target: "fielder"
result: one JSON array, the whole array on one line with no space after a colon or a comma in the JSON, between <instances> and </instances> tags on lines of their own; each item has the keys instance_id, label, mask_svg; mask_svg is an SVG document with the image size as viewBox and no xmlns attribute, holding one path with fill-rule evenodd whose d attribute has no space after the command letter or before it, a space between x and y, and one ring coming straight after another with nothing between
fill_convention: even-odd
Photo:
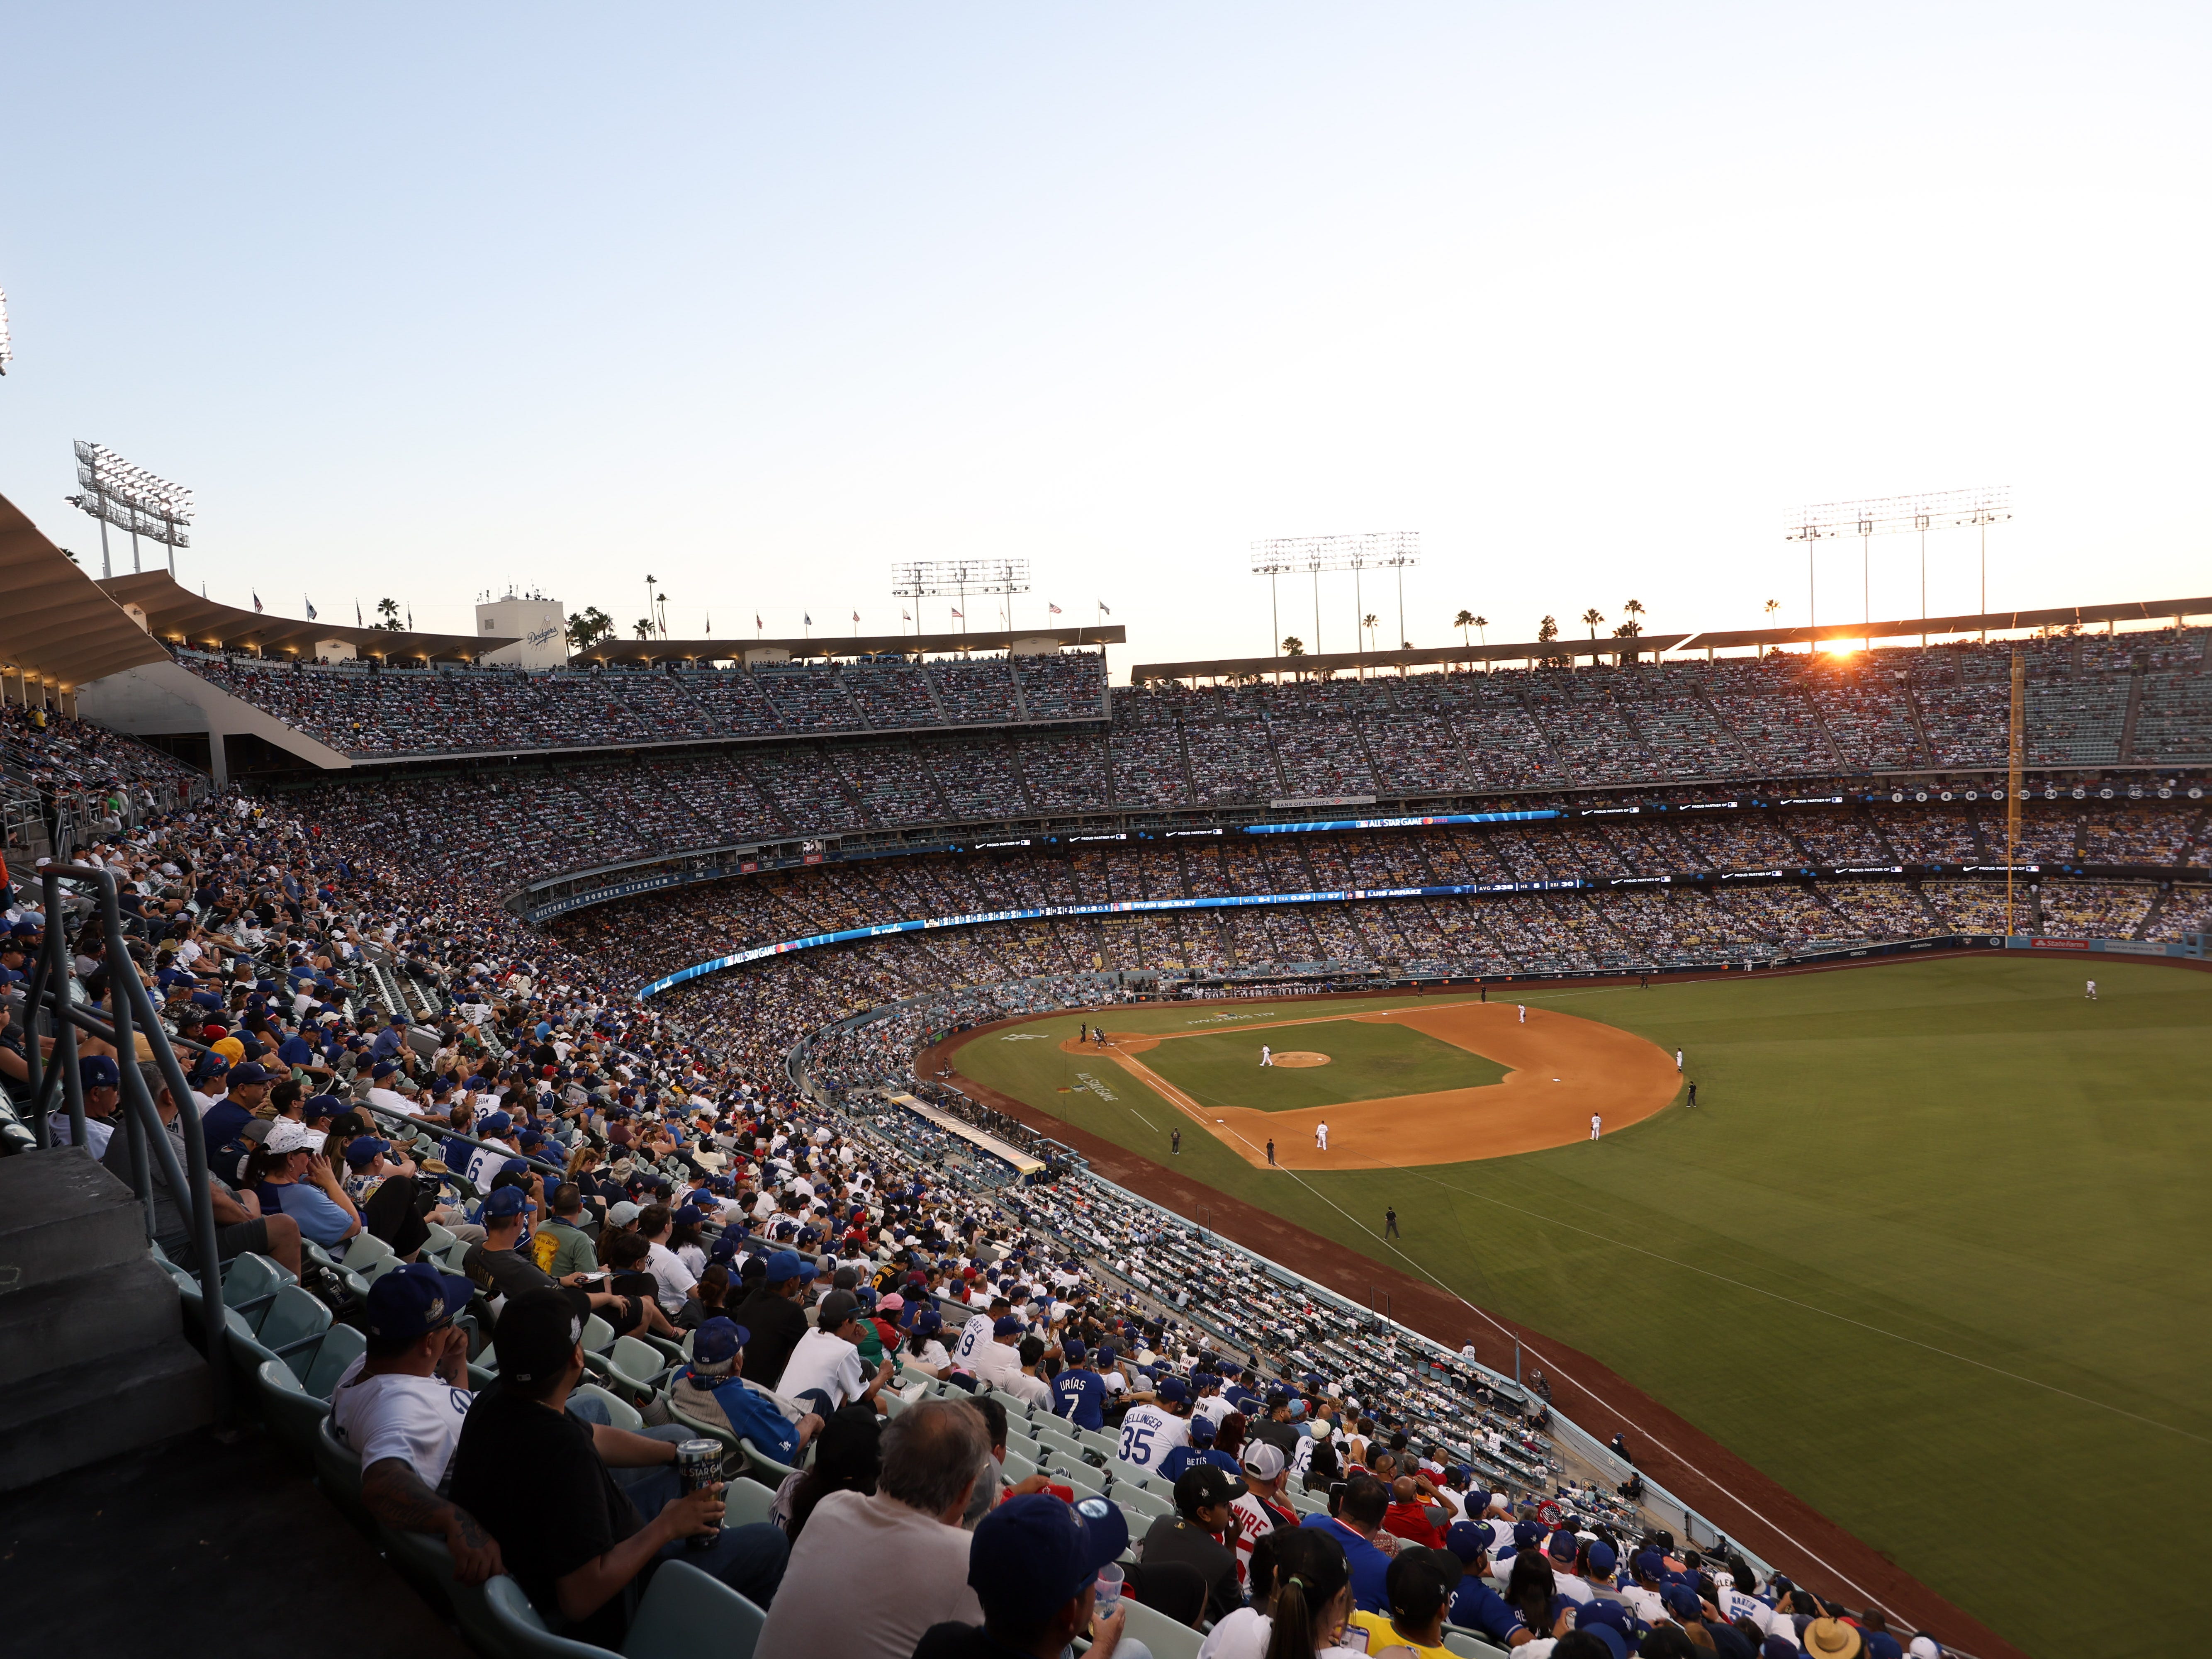
<instances>
[{"instance_id":1,"label":"fielder","mask_svg":"<svg viewBox=\"0 0 2212 1659\"><path fill-rule=\"evenodd\" d=\"M1525 1025L1527 1012L1525 1005L1517 1005L1519 1023Z\"/></svg>"},{"instance_id":2,"label":"fielder","mask_svg":"<svg viewBox=\"0 0 2212 1659\"><path fill-rule=\"evenodd\" d=\"M1589 1139L1594 1142L1601 1139L1602 1121L1600 1114L1593 1113L1589 1121Z\"/></svg>"},{"instance_id":3,"label":"fielder","mask_svg":"<svg viewBox=\"0 0 2212 1659\"><path fill-rule=\"evenodd\" d=\"M1271 1045L1263 1042L1260 1063L1262 1067L1273 1066Z\"/></svg>"},{"instance_id":4,"label":"fielder","mask_svg":"<svg viewBox=\"0 0 2212 1659\"><path fill-rule=\"evenodd\" d=\"M1316 1122L1316 1144L1317 1149L1325 1152L1328 1149L1328 1127L1325 1121Z\"/></svg>"},{"instance_id":5,"label":"fielder","mask_svg":"<svg viewBox=\"0 0 2212 1659\"><path fill-rule=\"evenodd\" d=\"M1684 1055L1682 1048L1678 1048L1674 1054L1674 1058L1678 1074L1682 1073Z\"/></svg>"},{"instance_id":6,"label":"fielder","mask_svg":"<svg viewBox=\"0 0 2212 1659\"><path fill-rule=\"evenodd\" d=\"M2087 1000L2098 1000L2097 983L2093 978L2086 981L2086 994Z\"/></svg>"}]
</instances>

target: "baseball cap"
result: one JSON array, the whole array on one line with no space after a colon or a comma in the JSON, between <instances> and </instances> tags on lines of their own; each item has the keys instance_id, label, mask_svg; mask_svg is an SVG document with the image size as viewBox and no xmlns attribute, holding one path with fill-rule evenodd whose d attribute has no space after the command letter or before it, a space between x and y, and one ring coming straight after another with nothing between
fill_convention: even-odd
<instances>
[{"instance_id":1,"label":"baseball cap","mask_svg":"<svg viewBox=\"0 0 2212 1659\"><path fill-rule=\"evenodd\" d=\"M1026 1329L1025 1321L1010 1314L1002 1316L995 1322L993 1328L994 1337L1019 1334Z\"/></svg>"},{"instance_id":2,"label":"baseball cap","mask_svg":"<svg viewBox=\"0 0 2212 1659\"><path fill-rule=\"evenodd\" d=\"M817 1312L817 1328L827 1332L833 1332L858 1312L860 1306L858 1297L849 1291L837 1290L823 1297Z\"/></svg>"},{"instance_id":3,"label":"baseball cap","mask_svg":"<svg viewBox=\"0 0 2212 1659\"><path fill-rule=\"evenodd\" d=\"M1279 1448L1267 1442L1255 1441L1247 1443L1243 1450L1241 1458L1242 1467L1259 1480L1273 1480L1283 1473L1285 1464L1284 1454Z\"/></svg>"},{"instance_id":4,"label":"baseball cap","mask_svg":"<svg viewBox=\"0 0 2212 1659\"><path fill-rule=\"evenodd\" d=\"M485 1116L480 1127L483 1133L487 1135L498 1135L507 1133L513 1127L513 1121L510 1115L503 1111L495 1111Z\"/></svg>"},{"instance_id":5,"label":"baseball cap","mask_svg":"<svg viewBox=\"0 0 2212 1659\"><path fill-rule=\"evenodd\" d=\"M1087 1351L1084 1344L1078 1339L1067 1338L1062 1344L1063 1357L1066 1363L1072 1364L1079 1364L1086 1358Z\"/></svg>"},{"instance_id":6,"label":"baseball cap","mask_svg":"<svg viewBox=\"0 0 2212 1659\"><path fill-rule=\"evenodd\" d=\"M793 1251L782 1250L771 1255L767 1260L764 1274L766 1280L772 1283L797 1279L811 1279L817 1276L817 1269Z\"/></svg>"},{"instance_id":7,"label":"baseball cap","mask_svg":"<svg viewBox=\"0 0 2212 1659\"><path fill-rule=\"evenodd\" d=\"M386 1079L396 1073L399 1069L396 1064L386 1060L373 1064L370 1073L373 1081Z\"/></svg>"},{"instance_id":8,"label":"baseball cap","mask_svg":"<svg viewBox=\"0 0 2212 1659\"><path fill-rule=\"evenodd\" d=\"M83 1088L118 1088L120 1080L119 1068L114 1058L104 1055L82 1056L79 1062L81 1082Z\"/></svg>"},{"instance_id":9,"label":"baseball cap","mask_svg":"<svg viewBox=\"0 0 2212 1659\"><path fill-rule=\"evenodd\" d=\"M1194 1413L1188 1429L1191 1445L1200 1447L1211 1446L1216 1437L1216 1427L1211 1419Z\"/></svg>"},{"instance_id":10,"label":"baseball cap","mask_svg":"<svg viewBox=\"0 0 2212 1659\"><path fill-rule=\"evenodd\" d=\"M1923 1634L1914 1637L1905 1649L1911 1659L1942 1659L1943 1650L1939 1643L1933 1638Z\"/></svg>"},{"instance_id":11,"label":"baseball cap","mask_svg":"<svg viewBox=\"0 0 2212 1659\"><path fill-rule=\"evenodd\" d=\"M279 1119L271 1127L263 1143L264 1150L270 1152L287 1153L300 1151L319 1152L327 1138L324 1132L309 1128L303 1123L289 1119Z\"/></svg>"},{"instance_id":12,"label":"baseball cap","mask_svg":"<svg viewBox=\"0 0 2212 1659\"><path fill-rule=\"evenodd\" d=\"M1546 1545L1546 1553L1554 1561L1569 1564L1574 1562L1579 1553L1579 1543L1574 1534L1562 1530L1552 1534Z\"/></svg>"},{"instance_id":13,"label":"baseball cap","mask_svg":"<svg viewBox=\"0 0 2212 1659\"><path fill-rule=\"evenodd\" d=\"M1610 1577L1614 1570L1618 1558L1613 1547L1601 1539L1593 1540L1587 1546L1586 1565L1589 1574L1600 1577Z\"/></svg>"},{"instance_id":14,"label":"baseball cap","mask_svg":"<svg viewBox=\"0 0 2212 1659\"><path fill-rule=\"evenodd\" d=\"M750 1331L724 1316L704 1321L693 1338L693 1353L695 1364L714 1366L724 1364L731 1361L750 1340Z\"/></svg>"},{"instance_id":15,"label":"baseball cap","mask_svg":"<svg viewBox=\"0 0 2212 1659\"><path fill-rule=\"evenodd\" d=\"M366 1168L380 1155L391 1151L391 1142L372 1136L360 1136L347 1143L344 1156L349 1165L356 1170Z\"/></svg>"},{"instance_id":16,"label":"baseball cap","mask_svg":"<svg viewBox=\"0 0 2212 1659\"><path fill-rule=\"evenodd\" d=\"M365 1325L369 1335L396 1339L416 1338L449 1322L453 1316L467 1307L474 1290L467 1279L444 1274L430 1263L416 1261L384 1274L369 1287L365 1305Z\"/></svg>"},{"instance_id":17,"label":"baseball cap","mask_svg":"<svg viewBox=\"0 0 2212 1659\"><path fill-rule=\"evenodd\" d=\"M495 1332L501 1376L506 1379L527 1383L541 1382L565 1370L580 1342L583 1326L576 1301L563 1291L550 1288L527 1291L509 1299Z\"/></svg>"},{"instance_id":18,"label":"baseball cap","mask_svg":"<svg viewBox=\"0 0 2212 1659\"><path fill-rule=\"evenodd\" d=\"M1601 1596L1579 1605L1577 1613L1577 1628L1580 1629L1601 1623L1610 1626L1625 1636L1631 1632L1630 1614L1624 1603Z\"/></svg>"},{"instance_id":19,"label":"baseball cap","mask_svg":"<svg viewBox=\"0 0 2212 1659\"><path fill-rule=\"evenodd\" d=\"M269 1079L269 1073L258 1064L249 1061L234 1066L228 1075L232 1087L266 1083Z\"/></svg>"},{"instance_id":20,"label":"baseball cap","mask_svg":"<svg viewBox=\"0 0 2212 1659\"><path fill-rule=\"evenodd\" d=\"M1662 1601L1668 1613L1679 1619L1698 1619L1701 1615L1701 1605L1698 1594L1685 1584L1668 1584L1662 1593ZM1808 1629L1808 1650L1828 1653L1828 1650L1814 1649L1811 1643L1812 1632ZM1852 1634L1851 1650L1856 1651L1857 1644L1855 1631Z\"/></svg>"},{"instance_id":21,"label":"baseball cap","mask_svg":"<svg viewBox=\"0 0 2212 1659\"><path fill-rule=\"evenodd\" d=\"M1607 1623L1599 1621L1577 1627L1605 1646L1609 1659L1628 1659L1630 1650L1621 1632Z\"/></svg>"},{"instance_id":22,"label":"baseball cap","mask_svg":"<svg viewBox=\"0 0 2212 1659\"><path fill-rule=\"evenodd\" d=\"M1188 1388L1181 1379L1171 1376L1162 1380L1158 1384L1156 1392L1160 1398L1176 1403L1182 1403L1188 1399Z\"/></svg>"},{"instance_id":23,"label":"baseball cap","mask_svg":"<svg viewBox=\"0 0 2212 1659\"><path fill-rule=\"evenodd\" d=\"M1488 1528L1472 1522L1462 1521L1454 1523L1445 1531L1446 1547L1464 1564L1470 1565L1490 1547L1492 1535Z\"/></svg>"},{"instance_id":24,"label":"baseball cap","mask_svg":"<svg viewBox=\"0 0 2212 1659\"><path fill-rule=\"evenodd\" d=\"M1209 1462L1192 1463L1176 1480L1173 1498L1179 1512L1188 1515L1201 1508L1230 1502L1242 1494L1237 1486L1218 1465Z\"/></svg>"},{"instance_id":25,"label":"baseball cap","mask_svg":"<svg viewBox=\"0 0 2212 1659\"><path fill-rule=\"evenodd\" d=\"M1097 1348L1096 1357L1098 1363L1102 1365L1109 1364L1118 1357L1118 1348L1112 1343L1102 1343Z\"/></svg>"},{"instance_id":26,"label":"baseball cap","mask_svg":"<svg viewBox=\"0 0 2212 1659\"><path fill-rule=\"evenodd\" d=\"M487 1219L520 1215L529 1208L531 1201L526 1190L519 1187L505 1187L494 1189L484 1200L483 1212Z\"/></svg>"},{"instance_id":27,"label":"baseball cap","mask_svg":"<svg viewBox=\"0 0 2212 1659\"><path fill-rule=\"evenodd\" d=\"M1545 1529L1540 1522L1531 1520L1525 1520L1516 1523L1513 1535L1516 1551L1526 1551L1539 1547L1545 1536Z\"/></svg>"},{"instance_id":28,"label":"baseball cap","mask_svg":"<svg viewBox=\"0 0 2212 1659\"><path fill-rule=\"evenodd\" d=\"M1044 1492L1014 1498L989 1512L977 1525L971 1543L968 1580L989 1616L1019 1624L1037 1621L1081 1593L1102 1568L1118 1558L1128 1543L1128 1526L1117 1506L1103 1498L1085 1496L1072 1505Z\"/></svg>"},{"instance_id":29,"label":"baseball cap","mask_svg":"<svg viewBox=\"0 0 2212 1659\"><path fill-rule=\"evenodd\" d=\"M609 1224L617 1227L626 1226L635 1222L641 1212L641 1206L631 1200L623 1200L611 1206L608 1211L607 1218Z\"/></svg>"}]
</instances>

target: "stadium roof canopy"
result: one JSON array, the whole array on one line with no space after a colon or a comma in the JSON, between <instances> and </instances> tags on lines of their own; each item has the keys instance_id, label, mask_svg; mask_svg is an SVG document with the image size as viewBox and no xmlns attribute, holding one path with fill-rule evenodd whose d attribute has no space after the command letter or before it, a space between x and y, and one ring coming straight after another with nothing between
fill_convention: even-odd
<instances>
[{"instance_id":1,"label":"stadium roof canopy","mask_svg":"<svg viewBox=\"0 0 2212 1659\"><path fill-rule=\"evenodd\" d=\"M2212 614L2212 597L1827 625L1644 635L1630 639L1611 635L1413 650L1248 658L1134 665L1131 680L1225 678L1284 674L1333 673L1489 662L1612 657L1626 651L1655 655L1686 650L1711 651L1842 641L1881 641L2147 622L2179 623L2186 617Z\"/></svg>"},{"instance_id":2,"label":"stadium roof canopy","mask_svg":"<svg viewBox=\"0 0 2212 1659\"><path fill-rule=\"evenodd\" d=\"M743 660L750 654L783 653L793 660L843 659L884 654L903 655L1006 651L1020 641L1052 641L1063 647L1122 644L1127 639L1123 626L1114 625L1024 629L963 633L763 639L621 640L605 638L572 658L579 664Z\"/></svg>"},{"instance_id":3,"label":"stadium roof canopy","mask_svg":"<svg viewBox=\"0 0 2212 1659\"><path fill-rule=\"evenodd\" d=\"M141 665L167 660L168 653L107 594L45 536L19 508L0 497L0 659L9 672L70 690L88 682Z\"/></svg>"},{"instance_id":4,"label":"stadium roof canopy","mask_svg":"<svg viewBox=\"0 0 2212 1659\"><path fill-rule=\"evenodd\" d=\"M319 642L336 640L352 646L359 654L395 660L474 660L483 653L515 642L515 637L399 631L289 618L233 606L192 594L163 569L110 578L98 584L119 604L135 604L146 612L150 630L163 640L207 649L252 647L266 654L314 655Z\"/></svg>"}]
</instances>

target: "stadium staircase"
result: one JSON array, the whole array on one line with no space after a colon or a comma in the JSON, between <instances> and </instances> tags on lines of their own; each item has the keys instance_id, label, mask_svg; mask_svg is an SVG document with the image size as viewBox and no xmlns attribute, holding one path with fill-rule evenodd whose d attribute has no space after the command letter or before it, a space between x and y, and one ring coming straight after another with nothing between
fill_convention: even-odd
<instances>
[{"instance_id":1,"label":"stadium staircase","mask_svg":"<svg viewBox=\"0 0 2212 1659\"><path fill-rule=\"evenodd\" d=\"M143 1212L130 1191L79 1149L51 1147L0 1160L0 1491L12 1491L58 1473L149 1445L212 1420L208 1364L184 1338L178 1294L170 1277L148 1255Z\"/></svg>"},{"instance_id":2,"label":"stadium staircase","mask_svg":"<svg viewBox=\"0 0 2212 1659\"><path fill-rule=\"evenodd\" d=\"M2124 765L2133 761L2136 733L2145 690L2147 660L2144 653L2137 652L2132 659L2125 712L2118 747L2118 761Z\"/></svg>"}]
</instances>

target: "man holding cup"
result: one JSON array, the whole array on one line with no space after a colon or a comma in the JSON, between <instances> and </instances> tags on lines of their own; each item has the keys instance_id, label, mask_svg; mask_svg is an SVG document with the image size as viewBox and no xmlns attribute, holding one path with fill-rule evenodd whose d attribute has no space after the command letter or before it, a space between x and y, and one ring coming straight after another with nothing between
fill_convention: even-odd
<instances>
[{"instance_id":1,"label":"man holding cup","mask_svg":"<svg viewBox=\"0 0 2212 1659\"><path fill-rule=\"evenodd\" d=\"M1085 1497L1071 1505L1047 1493L1010 1498L980 1521L972 1539L968 1581L983 1607L984 1624L941 1623L928 1629L914 1651L913 1659L1002 1659L1008 1654L1057 1659L1079 1636L1090 1636L1091 1659L1151 1659L1142 1644L1123 1638L1127 1613L1119 1607L1120 1575L1114 1565L1128 1543L1127 1526L1117 1506L1101 1498ZM1111 1571L1111 1600L1103 1593Z\"/></svg>"}]
</instances>

